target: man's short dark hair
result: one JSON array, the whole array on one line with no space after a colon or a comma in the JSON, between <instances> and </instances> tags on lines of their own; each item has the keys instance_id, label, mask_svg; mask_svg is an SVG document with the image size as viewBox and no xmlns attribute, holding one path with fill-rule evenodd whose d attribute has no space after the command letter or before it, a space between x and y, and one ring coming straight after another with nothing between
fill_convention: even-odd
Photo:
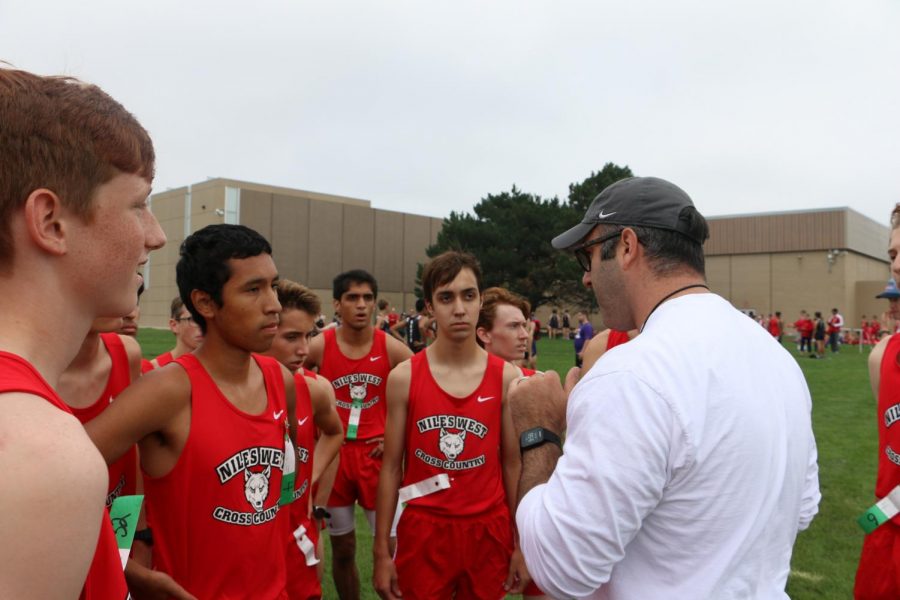
<instances>
[{"instance_id":1,"label":"man's short dark hair","mask_svg":"<svg viewBox=\"0 0 900 600\"><path fill-rule=\"evenodd\" d=\"M416 302L415 303L415 308L418 313L422 313L425 310L426 306L425 300L421 298L417 298Z\"/></svg>"},{"instance_id":2,"label":"man's short dark hair","mask_svg":"<svg viewBox=\"0 0 900 600\"><path fill-rule=\"evenodd\" d=\"M245 226L228 224L214 224L205 227L187 237L180 247L180 258L176 266L176 279L181 300L205 335L207 325L204 318L198 313L191 300L191 292L196 289L206 292L218 306L222 307L222 289L232 274L227 263L229 259L244 259L272 252L269 242L257 232Z\"/></svg>"},{"instance_id":3,"label":"man's short dark hair","mask_svg":"<svg viewBox=\"0 0 900 600\"><path fill-rule=\"evenodd\" d=\"M690 236L678 232L658 228L639 226L629 226L635 233L644 250L653 273L659 276L665 276L688 269L705 277L705 259L702 245L694 239L708 239L708 225L704 217L697 210L683 211L682 220L687 221ZM601 244L601 260L607 260L614 256L619 237L615 237ZM601 235L623 229L627 226L601 226Z\"/></svg>"},{"instance_id":4,"label":"man's short dark hair","mask_svg":"<svg viewBox=\"0 0 900 600\"><path fill-rule=\"evenodd\" d=\"M378 292L378 287L376 279L367 271L360 269L355 269L341 273L334 278L333 283L333 300L340 300L344 293L346 293L352 285L357 285L368 284L372 290L374 296L377 298Z\"/></svg>"},{"instance_id":5,"label":"man's short dark hair","mask_svg":"<svg viewBox=\"0 0 900 600\"><path fill-rule=\"evenodd\" d=\"M422 283L423 295L426 302L432 302L432 296L435 289L453 281L463 268L467 268L472 271L476 279L477 287L480 293L482 286L482 277L480 265L475 257L470 254L452 250L443 253L429 261L425 266L422 273Z\"/></svg>"}]
</instances>

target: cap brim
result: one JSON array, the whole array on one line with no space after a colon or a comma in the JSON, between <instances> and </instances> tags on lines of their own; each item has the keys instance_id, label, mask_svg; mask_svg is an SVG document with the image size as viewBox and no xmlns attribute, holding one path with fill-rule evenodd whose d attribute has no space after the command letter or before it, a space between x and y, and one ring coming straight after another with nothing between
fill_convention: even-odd
<instances>
[{"instance_id":1,"label":"cap brim","mask_svg":"<svg viewBox=\"0 0 900 600\"><path fill-rule=\"evenodd\" d=\"M882 293L877 295L876 298L881 299L895 299L900 298L900 294L892 293L886 293Z\"/></svg>"},{"instance_id":2,"label":"cap brim","mask_svg":"<svg viewBox=\"0 0 900 600\"><path fill-rule=\"evenodd\" d=\"M569 249L583 241L586 236L591 232L597 223L580 223L554 238L551 243L554 248L560 250L565 250Z\"/></svg>"}]
</instances>

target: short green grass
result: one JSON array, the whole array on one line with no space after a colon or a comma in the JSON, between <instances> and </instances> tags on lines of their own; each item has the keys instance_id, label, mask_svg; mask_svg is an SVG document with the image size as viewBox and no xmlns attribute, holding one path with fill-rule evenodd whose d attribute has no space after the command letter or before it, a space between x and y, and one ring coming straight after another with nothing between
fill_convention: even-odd
<instances>
[{"instance_id":1,"label":"short green grass","mask_svg":"<svg viewBox=\"0 0 900 600\"><path fill-rule=\"evenodd\" d=\"M788 593L795 600L844 600L851 597L855 571L863 536L855 518L872 504L877 458L877 439L875 403L870 390L866 365L868 349L860 353L856 347L844 347L840 353L832 355L829 351L825 360L814 360L798 354L794 345L786 341L785 345L797 359L805 374L813 397L813 419L819 454L820 482L823 497L818 515L809 529L799 535L795 547ZM572 344L569 340L539 340L538 368L542 370L556 370L562 377L574 363ZM362 513L357 513L357 554L360 573L362 598L375 600L377 596L371 586L371 533ZM144 329L139 336L146 357L150 358L171 348L174 341L169 331ZM323 587L324 598L337 598L330 574L330 550L326 550L326 572Z\"/></svg>"},{"instance_id":2,"label":"short green grass","mask_svg":"<svg viewBox=\"0 0 900 600\"><path fill-rule=\"evenodd\" d=\"M144 358L150 360L163 353L172 349L175 344L175 338L170 330L144 328L139 330L138 336L138 340L141 346Z\"/></svg>"}]
</instances>

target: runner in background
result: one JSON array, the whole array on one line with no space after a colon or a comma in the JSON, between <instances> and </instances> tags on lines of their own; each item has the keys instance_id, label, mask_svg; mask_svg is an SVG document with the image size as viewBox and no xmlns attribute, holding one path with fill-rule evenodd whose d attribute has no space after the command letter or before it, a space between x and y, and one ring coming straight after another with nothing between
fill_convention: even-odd
<instances>
[{"instance_id":1,"label":"runner in background","mask_svg":"<svg viewBox=\"0 0 900 600\"><path fill-rule=\"evenodd\" d=\"M278 284L278 300L282 307L277 334L270 349L265 354L276 359L294 374L297 393L296 412L297 432L296 436L297 466L294 501L289 508L290 531L287 537L286 563L288 575L288 595L291 600L313 600L321 597L321 579L323 572L323 539L318 533L324 524L322 511L326 500L321 500L318 507L315 502L324 469L336 459L343 440L343 430L335 406L334 395L329 381L302 366L308 353L309 342L316 334L315 320L320 311L320 300L307 287L282 278ZM331 481L324 496L327 501Z\"/></svg>"},{"instance_id":2,"label":"runner in background","mask_svg":"<svg viewBox=\"0 0 900 600\"><path fill-rule=\"evenodd\" d=\"M482 304L477 323L476 340L480 346L489 352L520 368L523 374L529 375L535 373L524 364L529 342L528 326L530 314L530 305L525 299L503 288L493 287L485 290L482 294Z\"/></svg>"},{"instance_id":3,"label":"runner in background","mask_svg":"<svg viewBox=\"0 0 900 600\"><path fill-rule=\"evenodd\" d=\"M170 303L170 311L169 328L175 336L176 346L171 350L159 355L151 361L151 368L162 367L180 357L197 349L203 341L203 332L184 304L180 296L176 296Z\"/></svg>"},{"instance_id":4,"label":"runner in background","mask_svg":"<svg viewBox=\"0 0 900 600\"><path fill-rule=\"evenodd\" d=\"M891 494L900 483L900 467L897 452L900 447L900 427L897 423L900 412L900 335L894 333L881 339L871 352L868 359L869 374L872 390L877 402L878 460L877 475L874 488L875 499L879 500ZM883 600L900 598L900 527L895 519L889 519L865 536L854 586L854 600ZM900 274L900 203L893 210L890 217L891 229L888 250L892 277L896 279ZM893 300L893 291L889 283L885 292L891 292L890 296L878 295Z\"/></svg>"},{"instance_id":5,"label":"runner in background","mask_svg":"<svg viewBox=\"0 0 900 600\"><path fill-rule=\"evenodd\" d=\"M335 585L341 600L357 600L359 596L359 576L356 564L356 545L354 508L357 502L366 513L373 530L376 489L382 458L386 412L385 387L389 371L412 354L409 349L374 326L372 317L378 292L377 282L367 271L353 270L339 274L333 281L333 297L335 313L342 325L313 338L305 363L309 369L317 368L319 374L331 381L337 400L337 407L346 436L327 509L330 514L328 524L332 546L332 568Z\"/></svg>"}]
</instances>

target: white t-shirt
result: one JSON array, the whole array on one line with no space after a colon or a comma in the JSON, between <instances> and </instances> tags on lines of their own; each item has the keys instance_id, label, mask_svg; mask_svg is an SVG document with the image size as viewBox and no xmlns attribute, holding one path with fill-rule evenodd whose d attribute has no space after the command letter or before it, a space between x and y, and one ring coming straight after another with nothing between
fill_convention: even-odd
<instances>
[{"instance_id":1,"label":"white t-shirt","mask_svg":"<svg viewBox=\"0 0 900 600\"><path fill-rule=\"evenodd\" d=\"M544 592L555 598L640 599L783 599L796 532L806 528L816 513L820 497L815 442L811 426L811 398L798 363L770 335L715 294L692 294L666 301L651 315L641 336L606 353L574 388L567 406L568 429L564 453L548 483L535 487L523 499L516 513L522 550L531 575Z\"/></svg>"}]
</instances>

